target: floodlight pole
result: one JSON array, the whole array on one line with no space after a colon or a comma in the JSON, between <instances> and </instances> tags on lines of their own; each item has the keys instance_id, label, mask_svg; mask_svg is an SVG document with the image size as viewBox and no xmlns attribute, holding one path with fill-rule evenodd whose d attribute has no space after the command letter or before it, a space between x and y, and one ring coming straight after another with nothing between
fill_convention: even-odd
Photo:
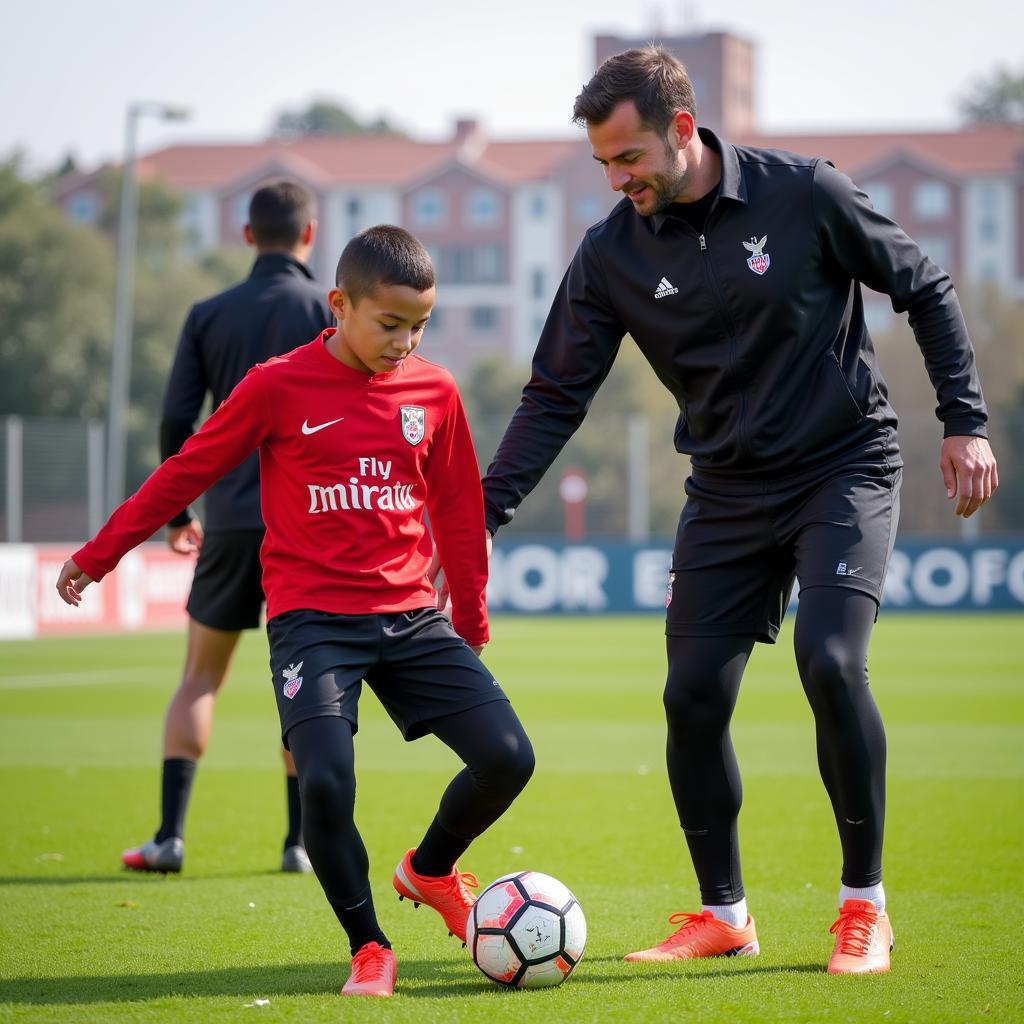
<instances>
[{"instance_id":1,"label":"floodlight pole","mask_svg":"<svg viewBox=\"0 0 1024 1024\"><path fill-rule=\"evenodd\" d=\"M134 270L137 236L137 213L136 148L139 117L149 114L164 120L184 120L189 116L186 110L160 103L140 102L129 104L126 113L124 159L122 173L119 217L118 221L114 319L114 330L112 342L107 442L106 513L111 513L125 497L125 461L126 438L125 421L129 397L133 318Z\"/></svg>"}]
</instances>

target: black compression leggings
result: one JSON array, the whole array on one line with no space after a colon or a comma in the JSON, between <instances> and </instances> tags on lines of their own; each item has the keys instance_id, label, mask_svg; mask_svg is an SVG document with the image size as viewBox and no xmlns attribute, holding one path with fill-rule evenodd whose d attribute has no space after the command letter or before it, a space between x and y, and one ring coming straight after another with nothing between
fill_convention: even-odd
<instances>
[{"instance_id":1,"label":"black compression leggings","mask_svg":"<svg viewBox=\"0 0 1024 1024\"><path fill-rule=\"evenodd\" d=\"M305 845L316 874L335 913L363 901L369 893L367 852L353 820L355 796L354 750L351 726L346 719L335 717L304 720L289 731L288 742L295 761L300 788ZM531 744L508 701L500 700L430 721L427 727L462 759L466 767L456 775L443 794L437 817L449 832L468 841L478 836L506 810L532 775L534 760Z\"/></svg>"},{"instance_id":2,"label":"black compression leggings","mask_svg":"<svg viewBox=\"0 0 1024 1024\"><path fill-rule=\"evenodd\" d=\"M845 588L815 587L801 593L794 640L800 676L815 718L819 768L834 809L844 857L842 881L849 886L868 886L880 881L884 811L885 737L881 719L867 684L867 648L877 606L871 596ZM737 837L737 819L742 799L741 780L728 728L741 678L755 641L753 636L673 637L667 638L669 670L664 697L668 727L667 760L670 784L705 904L731 904L744 897Z\"/></svg>"}]
</instances>

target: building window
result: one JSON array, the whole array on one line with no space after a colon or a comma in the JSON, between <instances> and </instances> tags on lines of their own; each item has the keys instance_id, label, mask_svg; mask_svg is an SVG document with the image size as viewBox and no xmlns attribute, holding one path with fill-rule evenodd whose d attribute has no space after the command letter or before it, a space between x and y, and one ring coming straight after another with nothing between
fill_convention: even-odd
<instances>
[{"instance_id":1,"label":"building window","mask_svg":"<svg viewBox=\"0 0 1024 1024\"><path fill-rule=\"evenodd\" d=\"M917 241L923 251L935 264L948 271L951 259L951 245L948 236L934 235L936 236L918 236Z\"/></svg>"},{"instance_id":2,"label":"building window","mask_svg":"<svg viewBox=\"0 0 1024 1024\"><path fill-rule=\"evenodd\" d=\"M944 183L937 181L924 181L915 185L913 192L913 210L915 217L921 220L940 220L949 216L951 200L949 187Z\"/></svg>"},{"instance_id":3,"label":"building window","mask_svg":"<svg viewBox=\"0 0 1024 1024\"><path fill-rule=\"evenodd\" d=\"M436 189L425 189L414 197L412 205L412 219L415 226L419 228L440 226L445 223L447 216L447 206L445 194Z\"/></svg>"},{"instance_id":4,"label":"building window","mask_svg":"<svg viewBox=\"0 0 1024 1024\"><path fill-rule=\"evenodd\" d=\"M601 206L595 197L591 195L582 195L577 197L574 203L574 215L577 223L591 225L601 216Z\"/></svg>"},{"instance_id":5,"label":"building window","mask_svg":"<svg viewBox=\"0 0 1024 1024\"><path fill-rule=\"evenodd\" d=\"M490 245L476 247L474 251L474 260L475 280L482 282L492 282L501 280L502 276L503 253L499 246Z\"/></svg>"},{"instance_id":6,"label":"building window","mask_svg":"<svg viewBox=\"0 0 1024 1024\"><path fill-rule=\"evenodd\" d=\"M529 205L529 212L532 219L542 219L546 214L546 203L544 195L536 194L531 197Z\"/></svg>"},{"instance_id":7,"label":"building window","mask_svg":"<svg viewBox=\"0 0 1024 1024\"><path fill-rule=\"evenodd\" d=\"M232 206L232 211L233 221L235 228L239 229L243 228L248 223L250 196L246 194L241 194L235 197Z\"/></svg>"},{"instance_id":8,"label":"building window","mask_svg":"<svg viewBox=\"0 0 1024 1024\"><path fill-rule=\"evenodd\" d=\"M472 329L483 331L491 331L495 329L497 325L497 311L494 307L488 306L478 306L472 308L470 312L470 321Z\"/></svg>"},{"instance_id":9,"label":"building window","mask_svg":"<svg viewBox=\"0 0 1024 1024\"><path fill-rule=\"evenodd\" d=\"M475 227L487 227L499 224L501 211L498 195L492 189L478 188L470 193L466 200L465 215L468 224Z\"/></svg>"},{"instance_id":10,"label":"building window","mask_svg":"<svg viewBox=\"0 0 1024 1024\"><path fill-rule=\"evenodd\" d=\"M531 296L538 299L543 298L545 294L545 274L543 268L534 268L531 272Z\"/></svg>"},{"instance_id":11,"label":"building window","mask_svg":"<svg viewBox=\"0 0 1024 1024\"><path fill-rule=\"evenodd\" d=\"M980 268L980 277L983 281L990 282L994 282L999 280L999 269L997 265L990 261L985 261Z\"/></svg>"},{"instance_id":12,"label":"building window","mask_svg":"<svg viewBox=\"0 0 1024 1024\"><path fill-rule=\"evenodd\" d=\"M894 190L891 184L879 181L871 181L864 184L863 188L876 211L886 217L892 218L895 214Z\"/></svg>"},{"instance_id":13,"label":"building window","mask_svg":"<svg viewBox=\"0 0 1024 1024\"><path fill-rule=\"evenodd\" d=\"M85 223L94 223L98 220L100 211L98 198L96 194L91 192L81 192L71 198L68 209L71 218L77 221Z\"/></svg>"},{"instance_id":14,"label":"building window","mask_svg":"<svg viewBox=\"0 0 1024 1024\"><path fill-rule=\"evenodd\" d=\"M997 220L991 217L986 217L979 223L979 238L983 241L991 243L997 241L999 235L998 224Z\"/></svg>"},{"instance_id":15,"label":"building window","mask_svg":"<svg viewBox=\"0 0 1024 1024\"><path fill-rule=\"evenodd\" d=\"M998 206L999 192L997 187L992 184L984 184L979 191L979 204L982 211L986 213L996 213Z\"/></svg>"},{"instance_id":16,"label":"building window","mask_svg":"<svg viewBox=\"0 0 1024 1024\"><path fill-rule=\"evenodd\" d=\"M446 257L444 264L446 270L445 279L453 283L466 283L472 280L472 248L463 246L446 247L445 253Z\"/></svg>"}]
</instances>

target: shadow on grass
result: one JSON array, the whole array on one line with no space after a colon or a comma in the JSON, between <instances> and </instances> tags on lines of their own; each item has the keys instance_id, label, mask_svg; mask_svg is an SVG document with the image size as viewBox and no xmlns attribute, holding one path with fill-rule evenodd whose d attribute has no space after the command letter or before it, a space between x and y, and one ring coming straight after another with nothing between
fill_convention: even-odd
<instances>
[{"instance_id":1,"label":"shadow on grass","mask_svg":"<svg viewBox=\"0 0 1024 1024\"><path fill-rule=\"evenodd\" d=\"M160 884L186 885L217 880L241 878L286 877L306 877L287 875L277 871L269 870L265 872L242 871L238 872L220 872L216 874L183 876L171 874L165 875L158 872L140 872L127 870L101 875L82 875L78 876L44 875L0 876L0 887L39 886L67 886L83 884L121 884L130 883L155 885Z\"/></svg>"},{"instance_id":2,"label":"shadow on grass","mask_svg":"<svg viewBox=\"0 0 1024 1024\"><path fill-rule=\"evenodd\" d=\"M125 1002L164 998L253 997L321 995L337 990L347 977L347 963L311 962L285 965L259 965L204 971L185 971L156 974L121 974L0 980L0 1004L57 1005L78 1005ZM399 990L405 998L437 998L455 995L507 995L509 991L490 982L469 962L454 964L450 961L399 960ZM574 988L623 983L633 979L655 980L684 978L694 982L727 975L735 979L754 975L822 972L824 967L814 964L745 967L736 970L690 971L675 963L625 971L595 973L586 969L588 964L623 964L619 957L586 958L570 982Z\"/></svg>"}]
</instances>

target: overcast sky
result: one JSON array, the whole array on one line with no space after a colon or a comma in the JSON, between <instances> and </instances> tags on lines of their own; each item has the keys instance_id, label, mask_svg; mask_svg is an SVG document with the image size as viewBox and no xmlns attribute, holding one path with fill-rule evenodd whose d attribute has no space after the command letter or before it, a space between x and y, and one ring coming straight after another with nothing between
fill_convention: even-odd
<instances>
[{"instance_id":1,"label":"overcast sky","mask_svg":"<svg viewBox=\"0 0 1024 1024\"><path fill-rule=\"evenodd\" d=\"M125 105L134 100L153 99L185 105L194 113L187 124L142 123L142 150L177 141L253 140L265 136L277 112L301 107L315 96L339 100L364 119L382 114L418 139L446 138L454 116L477 116L494 137L568 136L572 100L592 71L592 36L597 30L646 36L656 31L728 30L757 43L757 98L760 126L767 131L795 131L954 127L957 97L1000 64L1024 73L1024 4L1010 0L843 0L699 0L630 4L617 0L513 0L507 3L462 0L349 2L342 0L175 0L169 3L54 0L5 4L0 60L0 157L21 148L36 168L48 167L69 151L86 167L121 154Z\"/></svg>"}]
</instances>

